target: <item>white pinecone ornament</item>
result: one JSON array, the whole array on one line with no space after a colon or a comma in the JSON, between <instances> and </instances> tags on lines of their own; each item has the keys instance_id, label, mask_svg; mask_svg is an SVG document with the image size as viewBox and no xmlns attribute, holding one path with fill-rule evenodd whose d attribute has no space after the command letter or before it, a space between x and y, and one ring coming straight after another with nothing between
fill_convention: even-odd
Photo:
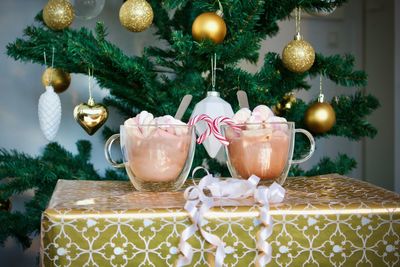
<instances>
[{"instance_id":1,"label":"white pinecone ornament","mask_svg":"<svg viewBox=\"0 0 400 267\"><path fill-rule=\"evenodd\" d=\"M51 86L46 86L46 91L40 96L38 106L38 112L40 127L46 139L50 141L54 139L58 131L61 120L61 102L59 96L54 92L54 88Z\"/></svg>"}]
</instances>

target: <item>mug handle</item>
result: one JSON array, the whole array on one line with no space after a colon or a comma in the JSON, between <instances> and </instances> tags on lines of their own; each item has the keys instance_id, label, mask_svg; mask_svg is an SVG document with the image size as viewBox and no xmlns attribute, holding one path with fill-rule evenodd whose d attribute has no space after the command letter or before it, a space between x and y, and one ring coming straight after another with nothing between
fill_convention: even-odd
<instances>
[{"instance_id":1,"label":"mug handle","mask_svg":"<svg viewBox=\"0 0 400 267\"><path fill-rule=\"evenodd\" d=\"M296 129L294 130L295 134L297 133L301 133L305 135L306 135L310 142L310 150L309 152L304 158L296 160L291 160L292 164L299 164L304 162L308 160L313 154L315 150L315 141L311 133L306 130L302 129Z\"/></svg>"},{"instance_id":2,"label":"mug handle","mask_svg":"<svg viewBox=\"0 0 400 267\"><path fill-rule=\"evenodd\" d=\"M104 149L106 161L107 160L113 167L118 168L123 168L125 167L124 163L118 163L114 161L111 157L111 148L115 140L120 138L120 134L114 134L106 141Z\"/></svg>"}]
</instances>

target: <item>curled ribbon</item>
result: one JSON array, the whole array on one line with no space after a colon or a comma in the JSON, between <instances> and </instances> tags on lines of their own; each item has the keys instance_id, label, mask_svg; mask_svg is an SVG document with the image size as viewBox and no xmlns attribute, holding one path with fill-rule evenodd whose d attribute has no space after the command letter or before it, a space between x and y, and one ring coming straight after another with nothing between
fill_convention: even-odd
<instances>
[{"instance_id":1,"label":"curled ribbon","mask_svg":"<svg viewBox=\"0 0 400 267\"><path fill-rule=\"evenodd\" d=\"M206 138L212 134L224 145L229 145L229 143L227 139L221 134L220 129L220 124L223 123L227 124L235 130L240 130L240 127L237 126L232 119L229 118L224 116L217 117L217 118L213 120L212 118L205 114L201 114L195 116L190 119L188 124L189 126L193 126L194 125L200 121L204 121L206 122L208 126L205 132L202 133L197 139L197 143L199 144L203 143Z\"/></svg>"},{"instance_id":2,"label":"curled ribbon","mask_svg":"<svg viewBox=\"0 0 400 267\"><path fill-rule=\"evenodd\" d=\"M187 212L193 224L186 228L182 233L179 245L181 254L177 262L178 267L187 265L191 263L193 255L193 250L191 246L187 241L198 229L206 241L216 247L215 266L222 267L224 262L225 254L225 244L219 237L204 230L203 227L208 223L204 216L214 205L214 199L238 199L252 197L261 205L259 208L260 219L262 223L262 227L257 236L257 240L256 244L259 251L256 262L256 266L264 266L272 260L272 248L270 244L266 239L272 234L273 221L269 213L269 204L282 202L285 194L285 189L275 182L269 187L261 186L257 188L260 178L253 175L247 180L231 178L224 180L214 177L209 173L200 180L199 184L187 188L184 193L186 203L184 207ZM204 194L205 190L210 191L209 195Z\"/></svg>"}]
</instances>

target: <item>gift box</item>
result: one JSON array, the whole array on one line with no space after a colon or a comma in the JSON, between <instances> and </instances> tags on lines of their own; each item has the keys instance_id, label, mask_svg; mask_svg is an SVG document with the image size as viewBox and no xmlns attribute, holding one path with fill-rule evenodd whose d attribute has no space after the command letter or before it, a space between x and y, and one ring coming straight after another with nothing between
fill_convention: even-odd
<instances>
[{"instance_id":1,"label":"gift box","mask_svg":"<svg viewBox=\"0 0 400 267\"><path fill-rule=\"evenodd\" d=\"M41 229L41 262L43 266L174 266L180 254L179 243L182 231L192 223L183 207L185 202L182 192L170 192L152 193L135 191L129 182L115 181L79 181L59 180L48 207L43 213ZM268 266L400 266L400 195L361 181L337 175L324 175L326 176L288 178L284 186L286 190L285 201L271 206L269 210L274 222L272 235L267 240L272 246L272 259ZM258 252L256 245L256 237L260 227L258 206L252 198L236 200L222 200L217 203L221 206L212 208L205 216L208 223L203 227L209 232L221 238L225 244L224 266L253 266ZM214 266L215 248L208 244L198 231L189 240L194 252L191 266Z\"/></svg>"}]
</instances>

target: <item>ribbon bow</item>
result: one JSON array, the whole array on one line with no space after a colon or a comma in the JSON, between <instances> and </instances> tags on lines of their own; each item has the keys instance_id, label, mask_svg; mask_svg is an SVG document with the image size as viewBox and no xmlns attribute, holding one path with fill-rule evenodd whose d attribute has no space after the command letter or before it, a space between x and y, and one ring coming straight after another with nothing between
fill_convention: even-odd
<instances>
[{"instance_id":1,"label":"ribbon bow","mask_svg":"<svg viewBox=\"0 0 400 267\"><path fill-rule=\"evenodd\" d=\"M184 208L188 213L193 224L186 228L182 233L179 246L182 255L178 259L177 266L184 266L191 263L193 255L193 250L191 246L187 241L198 229L206 241L216 247L215 267L219 267L223 266L225 255L225 244L219 237L204 230L202 227L208 223L204 216L214 205L214 199L241 199L253 196L256 201L261 204L259 210L262 227L257 236L257 248L259 252L256 262L258 266L265 266L272 258L272 249L270 243L265 240L272 234L272 229L273 223L272 218L268 213L270 203L279 203L283 201L285 193L285 189L275 182L269 187L264 186L256 187L261 179L253 174L248 180L232 178L224 180L214 177L209 173L200 180L199 184L187 188L184 193L186 201ZM211 193L206 195L205 190ZM198 169L197 167L194 172Z\"/></svg>"}]
</instances>

